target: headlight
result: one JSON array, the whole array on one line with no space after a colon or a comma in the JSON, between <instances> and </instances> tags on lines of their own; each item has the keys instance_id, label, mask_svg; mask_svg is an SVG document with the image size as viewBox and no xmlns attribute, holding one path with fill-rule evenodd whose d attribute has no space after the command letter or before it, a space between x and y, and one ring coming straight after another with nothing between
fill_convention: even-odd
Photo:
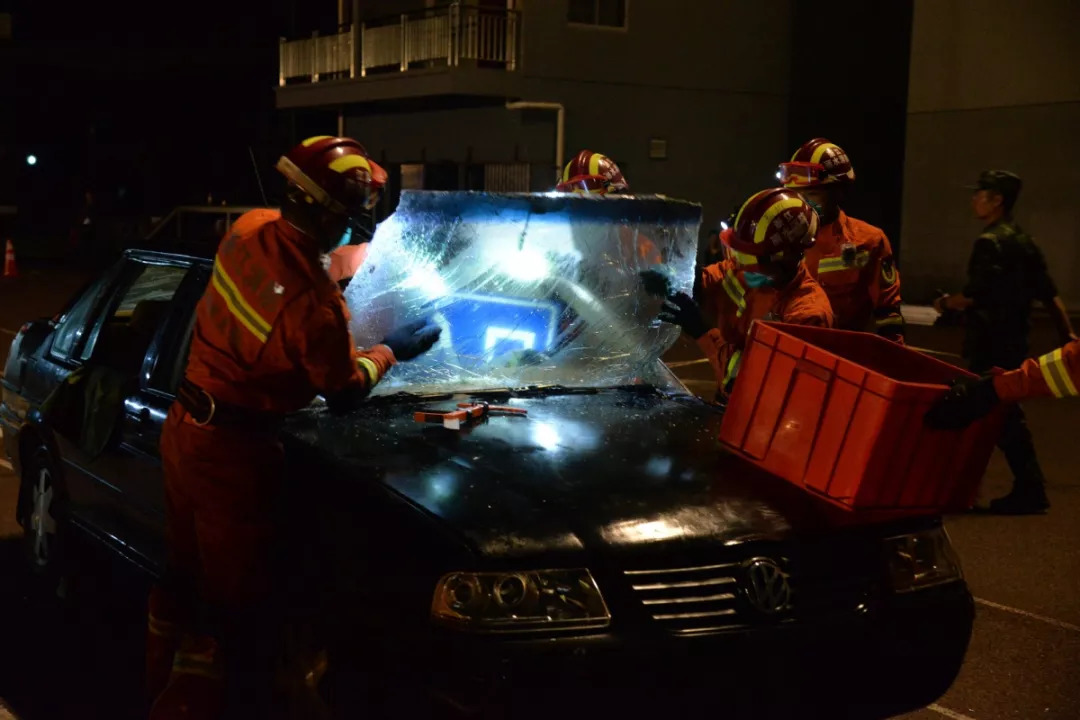
<instances>
[{"instance_id":1,"label":"headlight","mask_svg":"<svg viewBox=\"0 0 1080 720\"><path fill-rule=\"evenodd\" d=\"M569 628L605 628L610 622L610 614L595 582L588 569L495 573L454 572L443 576L437 585L432 603L431 615L435 622L460 629L487 632Z\"/></svg>"},{"instance_id":2,"label":"headlight","mask_svg":"<svg viewBox=\"0 0 1080 720\"><path fill-rule=\"evenodd\" d=\"M961 579L962 575L959 559L944 528L935 529L886 539L889 568L894 592L908 592Z\"/></svg>"}]
</instances>

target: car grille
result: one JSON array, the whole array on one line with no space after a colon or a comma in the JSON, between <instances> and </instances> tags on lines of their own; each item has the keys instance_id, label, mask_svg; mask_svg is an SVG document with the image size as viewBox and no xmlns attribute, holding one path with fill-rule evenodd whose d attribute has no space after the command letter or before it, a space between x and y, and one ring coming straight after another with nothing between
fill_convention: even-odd
<instances>
[{"instance_id":1,"label":"car grille","mask_svg":"<svg viewBox=\"0 0 1080 720\"><path fill-rule=\"evenodd\" d=\"M624 574L633 592L648 615L667 631L679 635L693 635L738 627L746 624L745 612L740 606L737 574L740 567L738 563L721 564L648 570L625 570Z\"/></svg>"}]
</instances>

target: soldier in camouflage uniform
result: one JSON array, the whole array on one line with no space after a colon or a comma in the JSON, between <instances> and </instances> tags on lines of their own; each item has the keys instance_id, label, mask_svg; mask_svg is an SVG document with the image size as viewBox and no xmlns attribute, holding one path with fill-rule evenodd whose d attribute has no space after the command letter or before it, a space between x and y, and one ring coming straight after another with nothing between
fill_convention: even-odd
<instances>
[{"instance_id":1,"label":"soldier in camouflage uniform","mask_svg":"<svg viewBox=\"0 0 1080 720\"><path fill-rule=\"evenodd\" d=\"M1065 342L1075 337L1063 304L1049 275L1042 253L1030 237L1012 220L1012 210L1021 189L1021 179L1013 173L997 170L981 172L972 200L974 214L987 225L976 242L968 265L968 283L961 294L945 295L934 302L938 310L961 310L965 312L964 356L973 372L984 373L995 367L1011 370L1018 368L1028 356L1031 303L1037 299L1049 309ZM1049 506L1044 487L1044 478L1036 457L1031 435L1019 406L1012 406L999 445L1004 452L1015 480L1011 494L991 502L990 511L1006 514L1043 513Z\"/></svg>"}]
</instances>

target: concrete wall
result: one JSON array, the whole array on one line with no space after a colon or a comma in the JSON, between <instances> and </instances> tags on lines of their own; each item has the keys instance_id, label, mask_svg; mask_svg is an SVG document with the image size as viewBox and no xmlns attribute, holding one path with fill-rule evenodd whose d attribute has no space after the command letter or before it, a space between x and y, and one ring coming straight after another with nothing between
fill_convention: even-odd
<instances>
[{"instance_id":1,"label":"concrete wall","mask_svg":"<svg viewBox=\"0 0 1080 720\"><path fill-rule=\"evenodd\" d=\"M1062 295L1074 311L1080 308L1080 161L1080 47L1075 30L1080 26L1080 3L1070 0L916 0L911 53L902 229L904 252L902 267L906 298L926 301L936 287L958 288L963 279L970 248L981 227L970 212L970 191L963 188L985 167L1014 170L1025 180L1015 216L1041 245Z\"/></svg>"},{"instance_id":2,"label":"concrete wall","mask_svg":"<svg viewBox=\"0 0 1080 720\"><path fill-rule=\"evenodd\" d=\"M707 226L715 224L745 197L774 183L775 162L789 153L786 136L787 88L789 68L790 2L740 3L673 0L664 3L630 2L628 30L582 28L566 24L566 0L523 0L521 99L564 103L566 110L566 158L584 147L610 155L621 164L635 192L658 192L702 202ZM549 188L554 180L555 115L551 112L506 110L501 104L485 107L446 107L396 112L375 106L350 110L346 129L388 162L497 162L520 161L549 166L552 172L537 179L537 190ZM652 160L647 156L651 137L667 140L668 159ZM718 33L718 29L735 27L741 31Z\"/></svg>"}]
</instances>

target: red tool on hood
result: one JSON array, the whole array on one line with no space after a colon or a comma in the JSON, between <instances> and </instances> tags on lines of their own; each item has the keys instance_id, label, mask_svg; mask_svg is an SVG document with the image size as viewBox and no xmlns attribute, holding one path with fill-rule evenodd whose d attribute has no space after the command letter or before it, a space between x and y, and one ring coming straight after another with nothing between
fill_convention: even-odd
<instances>
[{"instance_id":1,"label":"red tool on hood","mask_svg":"<svg viewBox=\"0 0 1080 720\"><path fill-rule=\"evenodd\" d=\"M459 403L456 410L444 411L418 411L413 414L415 422L440 423L447 429L458 430L476 420L495 414L527 416L527 409L507 406L494 406L484 402L478 403Z\"/></svg>"}]
</instances>

